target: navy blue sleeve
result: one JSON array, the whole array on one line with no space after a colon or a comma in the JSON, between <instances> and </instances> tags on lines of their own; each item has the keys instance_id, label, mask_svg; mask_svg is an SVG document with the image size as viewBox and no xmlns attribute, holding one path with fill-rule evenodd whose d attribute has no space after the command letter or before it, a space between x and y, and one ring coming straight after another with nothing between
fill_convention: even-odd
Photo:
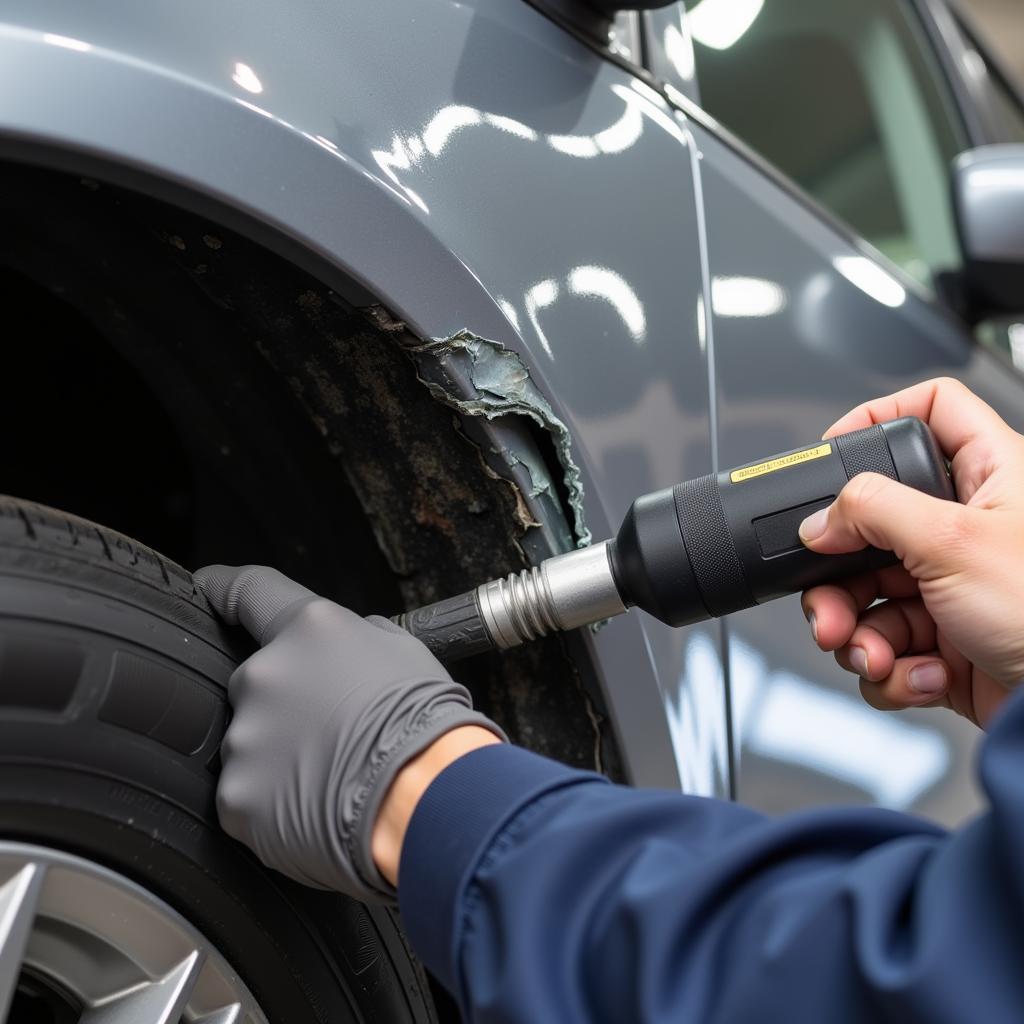
<instances>
[{"instance_id":1,"label":"navy blue sleeve","mask_svg":"<svg viewBox=\"0 0 1024 1024\"><path fill-rule=\"evenodd\" d=\"M627 789L510 746L485 747L454 762L427 790L411 820L400 860L399 905L413 948L456 997L467 1022L657 1022L829 1024L859 1022L1020 1024L1024 1017L1024 706L1023 693L1009 701L984 744L979 769L990 807L970 825L951 833L913 817L876 809L821 810L772 819L727 802L658 791Z\"/></svg>"}]
</instances>

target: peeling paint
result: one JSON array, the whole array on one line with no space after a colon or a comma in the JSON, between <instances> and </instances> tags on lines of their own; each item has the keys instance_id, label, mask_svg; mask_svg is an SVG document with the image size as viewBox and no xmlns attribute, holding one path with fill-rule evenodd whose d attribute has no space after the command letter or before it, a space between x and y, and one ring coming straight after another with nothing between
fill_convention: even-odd
<instances>
[{"instance_id":1,"label":"peeling paint","mask_svg":"<svg viewBox=\"0 0 1024 1024\"><path fill-rule=\"evenodd\" d=\"M519 356L499 343L476 335L465 328L448 337L417 344L407 348L418 364L426 357L463 366L476 392L475 397L463 397L434 380L423 381L437 400L464 414L492 419L510 415L526 416L551 435L564 475L564 482L573 514L577 546L584 547L591 543L592 535L585 522L581 473L573 458L571 436L567 427L555 414L549 403L534 383L527 368ZM532 484L531 497L547 492L557 504L559 498L555 483L542 459L536 454L504 448L499 453L510 466L523 465L528 471Z\"/></svg>"}]
</instances>

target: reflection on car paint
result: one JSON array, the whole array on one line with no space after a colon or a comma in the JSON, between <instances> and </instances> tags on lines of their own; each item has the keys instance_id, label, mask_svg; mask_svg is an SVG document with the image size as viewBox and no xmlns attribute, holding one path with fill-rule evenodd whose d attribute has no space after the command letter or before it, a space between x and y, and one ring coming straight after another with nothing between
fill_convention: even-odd
<instances>
[{"instance_id":1,"label":"reflection on car paint","mask_svg":"<svg viewBox=\"0 0 1024 1024\"><path fill-rule=\"evenodd\" d=\"M263 86L261 81L251 67L244 63L240 62L236 62L231 76L231 80L241 87L254 94L258 94L263 92Z\"/></svg>"},{"instance_id":2,"label":"reflection on car paint","mask_svg":"<svg viewBox=\"0 0 1024 1024\"><path fill-rule=\"evenodd\" d=\"M843 255L832 258L833 266L849 281L868 295L885 306L896 308L902 305L906 300L907 291L898 280L882 266L862 256Z\"/></svg>"},{"instance_id":3,"label":"reflection on car paint","mask_svg":"<svg viewBox=\"0 0 1024 1024\"><path fill-rule=\"evenodd\" d=\"M720 779L728 777L727 748L716 740L715 732L707 726L722 714L720 682L723 673L717 638L718 626L714 623L706 623L687 631L681 671L674 691L665 694L665 704L671 737L683 790L688 793L705 794L715 793Z\"/></svg>"},{"instance_id":4,"label":"reflection on car paint","mask_svg":"<svg viewBox=\"0 0 1024 1024\"><path fill-rule=\"evenodd\" d=\"M598 298L607 301L618 315L631 338L639 344L646 340L647 322L642 303L635 290L623 276L609 267L583 264L570 270L564 281L565 292L573 296ZM554 278L546 278L528 287L524 295L523 300L527 316L546 354L554 360L555 354L538 315L544 309L553 306L563 292L563 284ZM518 317L513 307L504 299L506 313L518 328Z\"/></svg>"},{"instance_id":5,"label":"reflection on car paint","mask_svg":"<svg viewBox=\"0 0 1024 1024\"><path fill-rule=\"evenodd\" d=\"M764 0L701 0L688 11L687 24L692 38L712 49L723 50L733 46L751 27L764 6Z\"/></svg>"},{"instance_id":6,"label":"reflection on car paint","mask_svg":"<svg viewBox=\"0 0 1024 1024\"><path fill-rule=\"evenodd\" d=\"M687 36L674 24L669 24L665 28L662 38L662 43L666 56L679 76L686 80L693 80L695 73L695 58L691 39Z\"/></svg>"},{"instance_id":7,"label":"reflection on car paint","mask_svg":"<svg viewBox=\"0 0 1024 1024\"><path fill-rule=\"evenodd\" d=\"M741 276L715 276L712 281L712 304L715 315L726 317L766 317L782 312L786 307L788 299L785 289L776 282L760 278Z\"/></svg>"},{"instance_id":8,"label":"reflection on car paint","mask_svg":"<svg viewBox=\"0 0 1024 1024\"><path fill-rule=\"evenodd\" d=\"M600 155L621 153L636 143L643 131L643 118L633 96L623 89L621 93L627 107L618 121L593 135L547 135L547 143L558 152L577 157L588 158Z\"/></svg>"},{"instance_id":9,"label":"reflection on car paint","mask_svg":"<svg viewBox=\"0 0 1024 1024\"><path fill-rule=\"evenodd\" d=\"M81 52L86 52L92 49L92 45L90 43L71 37L50 33L43 33L42 38L45 43Z\"/></svg>"},{"instance_id":10,"label":"reflection on car paint","mask_svg":"<svg viewBox=\"0 0 1024 1024\"><path fill-rule=\"evenodd\" d=\"M881 714L866 705L858 694L822 689L820 685L789 670L770 671L755 649L735 638L729 651L734 736L751 754L801 767L858 788L877 805L900 810L909 809L944 776L951 763L950 743L938 729L909 723L893 715Z\"/></svg>"},{"instance_id":11,"label":"reflection on car paint","mask_svg":"<svg viewBox=\"0 0 1024 1024\"><path fill-rule=\"evenodd\" d=\"M621 318L627 330L635 342L641 343L646 337L646 320L641 302L635 291L621 275L607 267L597 266L579 266L570 271L568 278L569 292L579 296L591 296L604 299L611 304Z\"/></svg>"},{"instance_id":12,"label":"reflection on car paint","mask_svg":"<svg viewBox=\"0 0 1024 1024\"><path fill-rule=\"evenodd\" d=\"M538 282L527 289L524 295L524 304L528 318L546 354L553 359L554 355L550 342L540 324L538 316L539 311L553 305L559 294L558 282L550 278Z\"/></svg>"}]
</instances>

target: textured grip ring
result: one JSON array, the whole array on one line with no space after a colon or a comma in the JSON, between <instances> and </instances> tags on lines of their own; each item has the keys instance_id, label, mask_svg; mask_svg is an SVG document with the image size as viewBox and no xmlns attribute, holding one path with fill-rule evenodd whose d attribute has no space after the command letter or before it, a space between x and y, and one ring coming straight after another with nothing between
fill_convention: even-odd
<instances>
[{"instance_id":1,"label":"textured grip ring","mask_svg":"<svg viewBox=\"0 0 1024 1024\"><path fill-rule=\"evenodd\" d=\"M756 603L747 581L725 516L717 479L713 474L677 485L673 491L676 510L684 543L703 603L711 617L718 617L751 606Z\"/></svg>"},{"instance_id":2,"label":"textured grip ring","mask_svg":"<svg viewBox=\"0 0 1024 1024\"><path fill-rule=\"evenodd\" d=\"M885 433L880 425L875 425L834 438L848 479L852 479L855 475L865 472L879 473L894 480L898 479L889 448Z\"/></svg>"},{"instance_id":3,"label":"textured grip ring","mask_svg":"<svg viewBox=\"0 0 1024 1024\"><path fill-rule=\"evenodd\" d=\"M493 649L494 645L482 619L475 590L393 617L392 621L406 630L426 645L431 652L441 661L450 662Z\"/></svg>"}]
</instances>

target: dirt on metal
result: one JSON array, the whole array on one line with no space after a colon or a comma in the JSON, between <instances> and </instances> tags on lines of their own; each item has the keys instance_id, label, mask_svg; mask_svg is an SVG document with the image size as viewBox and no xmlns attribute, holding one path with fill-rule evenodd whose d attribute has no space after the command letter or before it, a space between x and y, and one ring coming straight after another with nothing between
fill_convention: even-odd
<instances>
[{"instance_id":1,"label":"dirt on metal","mask_svg":"<svg viewBox=\"0 0 1024 1024\"><path fill-rule=\"evenodd\" d=\"M224 308L291 392L353 488L393 572L406 608L435 601L527 565L520 541L536 522L521 490L484 460L480 447L465 436L451 402L444 403L419 379L411 352L424 359L424 343L381 306L356 309L329 288L251 244L199 220L191 227L180 214L174 223L172 250L199 286ZM513 740L572 765L602 769L619 776L611 733L559 637L551 637L517 651L481 656L456 666L453 673L472 690L476 704L501 723ZM188 254L202 250L203 273L199 273ZM385 615L401 608L380 608Z\"/></svg>"}]
</instances>

